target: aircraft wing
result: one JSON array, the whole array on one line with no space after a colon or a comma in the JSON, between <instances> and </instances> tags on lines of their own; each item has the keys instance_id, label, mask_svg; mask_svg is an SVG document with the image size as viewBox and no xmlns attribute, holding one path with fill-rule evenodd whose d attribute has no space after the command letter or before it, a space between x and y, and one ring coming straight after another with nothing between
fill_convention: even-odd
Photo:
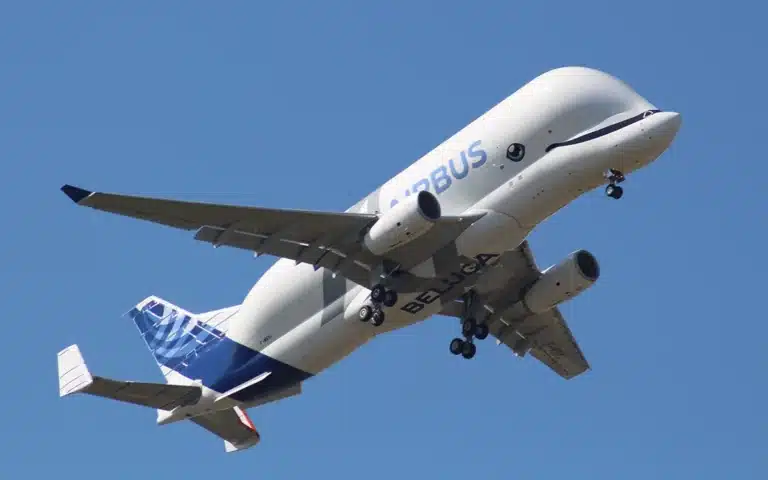
<instances>
[{"instance_id":1,"label":"aircraft wing","mask_svg":"<svg viewBox=\"0 0 768 480\"><path fill-rule=\"evenodd\" d=\"M517 354L522 356L528 353L564 378L569 379L586 372L590 366L558 308L556 307L547 312L527 318L523 324L516 329L510 329L501 321L496 324L496 329L491 328L492 333L500 343L504 343Z\"/></svg>"},{"instance_id":2,"label":"aircraft wing","mask_svg":"<svg viewBox=\"0 0 768 480\"><path fill-rule=\"evenodd\" d=\"M527 241L517 249L503 254L497 266L490 271L481 279L476 288L478 308L485 310L490 332L497 339L497 343L507 345L517 356L523 356L528 353L565 379L569 379L588 371L590 366L557 306L546 312L521 318L513 316L512 309L506 310L517 301L524 288L536 280L540 274ZM466 307L460 300L447 305L441 312L442 315L460 317Z\"/></svg>"},{"instance_id":3,"label":"aircraft wing","mask_svg":"<svg viewBox=\"0 0 768 480\"><path fill-rule=\"evenodd\" d=\"M323 212L265 208L192 202L95 192L65 184L61 189L78 205L195 232L195 239L218 246L223 245L275 256L330 269L356 283L370 288L374 282L370 272L383 264L399 265L402 272L422 262L454 239L482 215L459 217L444 216L425 234L415 240L389 252L383 257L372 254L362 247L361 239L365 230L379 219L376 214ZM402 280L407 287L397 290L403 293L419 290L424 282L414 280L409 273Z\"/></svg>"},{"instance_id":4,"label":"aircraft wing","mask_svg":"<svg viewBox=\"0 0 768 480\"><path fill-rule=\"evenodd\" d=\"M245 411L238 407L233 408L191 418L191 421L223 439L225 442L225 449L228 453L243 450L259 444L260 436L250 419Z\"/></svg>"}]
</instances>

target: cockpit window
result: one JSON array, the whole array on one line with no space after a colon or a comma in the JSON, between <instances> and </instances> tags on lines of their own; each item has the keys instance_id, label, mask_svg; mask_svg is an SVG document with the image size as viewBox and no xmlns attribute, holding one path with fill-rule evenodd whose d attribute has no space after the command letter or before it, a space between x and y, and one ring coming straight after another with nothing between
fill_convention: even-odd
<instances>
[{"instance_id":1,"label":"cockpit window","mask_svg":"<svg viewBox=\"0 0 768 480\"><path fill-rule=\"evenodd\" d=\"M657 109L651 109L643 112L628 119L616 123L585 134L570 140L563 142L555 143L548 146L545 151L548 152L558 147L572 145L585 142L591 140L601 137L626 127L660 111Z\"/></svg>"},{"instance_id":2,"label":"cockpit window","mask_svg":"<svg viewBox=\"0 0 768 480\"><path fill-rule=\"evenodd\" d=\"M525 155L525 148L523 144L517 143L512 143L508 148L506 153L506 157L510 160L517 162L521 161Z\"/></svg>"}]
</instances>

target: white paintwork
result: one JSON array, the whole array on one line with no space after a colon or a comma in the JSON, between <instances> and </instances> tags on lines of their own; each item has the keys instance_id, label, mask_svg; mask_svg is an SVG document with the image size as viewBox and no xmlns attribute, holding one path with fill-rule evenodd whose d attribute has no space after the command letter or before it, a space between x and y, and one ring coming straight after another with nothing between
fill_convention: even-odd
<instances>
[{"instance_id":1,"label":"white paintwork","mask_svg":"<svg viewBox=\"0 0 768 480\"><path fill-rule=\"evenodd\" d=\"M408 243L420 237L428 231L440 217L439 207L435 212L425 212L420 204L419 200L426 196L437 205L437 201L431 193L424 192L409 197L396 205L385 213L381 217L370 229L363 238L363 243L368 250L377 255L382 255Z\"/></svg>"},{"instance_id":2,"label":"white paintwork","mask_svg":"<svg viewBox=\"0 0 768 480\"><path fill-rule=\"evenodd\" d=\"M579 252L574 252L560 262L544 270L541 276L525 294L519 304L524 310L519 316L531 313L535 314L544 312L582 293L594 284L600 274L594 274L590 277L583 272L576 259Z\"/></svg>"},{"instance_id":3,"label":"white paintwork","mask_svg":"<svg viewBox=\"0 0 768 480\"><path fill-rule=\"evenodd\" d=\"M361 200L349 211L382 214L381 219L362 241L375 254L405 240L402 233L406 228L417 236L425 232L432 223L414 208L417 191L427 189L437 197L442 216L486 214L455 239L456 252L470 259L481 254L498 254L517 248L537 225L581 195L605 183L603 175L608 169L618 169L626 175L653 162L671 143L681 125L680 114L662 111L595 139L546 152L546 148L657 108L621 81L605 73L584 67L567 67L549 71L531 81ZM338 362L377 335L417 323L442 310L441 301L430 303L415 314L401 309L419 294L400 294L397 306L386 310L386 322L377 328L358 319L359 308L369 300L369 290L343 279L329 282L328 272L286 259L279 260L254 285L240 306L197 316L198 320L215 325L217 317L226 316L226 336L233 341L304 372L317 374ZM529 310L544 309L587 288L592 284L567 262L555 267L524 302ZM159 412L158 423L167 423L185 417L239 406L230 396L254 385L273 380L273 372L264 372L223 394L204 387L200 403L170 412ZM428 258L410 271L426 278L437 275L434 258ZM162 370L170 384L195 385L195 381L166 368ZM507 149L514 143L523 145L525 154L519 162L507 158ZM61 361L83 370L85 364L70 351ZM272 394L273 398L283 398L300 392L300 385ZM548 285L558 292L542 292Z\"/></svg>"},{"instance_id":4,"label":"white paintwork","mask_svg":"<svg viewBox=\"0 0 768 480\"><path fill-rule=\"evenodd\" d=\"M582 67L567 67L548 72L536 78L387 182L379 190L379 210L387 213L391 199L403 200L410 186L452 158L458 169L462 153L470 164L480 157L469 155L469 146L479 139L487 157L484 164L438 196L443 215L482 212L490 212L456 240L460 253L470 257L480 253L498 253L517 247L535 226L579 196L605 183L603 172L612 167L627 174L654 161L670 144L680 126L679 113L662 112L603 137L584 143L543 152L547 146L657 107L640 96L626 84L605 73ZM321 327L322 304L321 293L322 272L307 265L295 266L291 260L279 260L254 286L245 299L229 334L232 339L257 350L261 339L271 335L274 340L263 351L273 357L315 375L334 364L376 335L419 322L439 311L441 305L437 301L414 316L396 309L388 310L385 324L376 329L358 321L355 315L368 291L361 293L352 305L347 303L360 288L355 288L345 298L346 309ZM505 157L507 145L516 142L526 146L526 155L521 163L513 163ZM431 269L429 259L416 269L422 272ZM407 302L409 297L401 294L400 303Z\"/></svg>"},{"instance_id":5,"label":"white paintwork","mask_svg":"<svg viewBox=\"0 0 768 480\"><path fill-rule=\"evenodd\" d=\"M71 345L58 353L57 360L57 364L59 375L59 393L61 397L73 394L82 391L93 383L93 378L86 365L78 346L76 345Z\"/></svg>"}]
</instances>

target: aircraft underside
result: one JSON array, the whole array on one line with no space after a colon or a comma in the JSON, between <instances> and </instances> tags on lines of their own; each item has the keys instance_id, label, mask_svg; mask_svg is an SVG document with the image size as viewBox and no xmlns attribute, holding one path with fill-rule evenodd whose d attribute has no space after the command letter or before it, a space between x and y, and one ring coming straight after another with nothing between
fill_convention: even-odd
<instances>
[{"instance_id":1,"label":"aircraft underside","mask_svg":"<svg viewBox=\"0 0 768 480\"><path fill-rule=\"evenodd\" d=\"M196 315L154 295L140 302L128 313L166 379L166 384L118 381L91 375L76 344L59 352L60 396L86 393L157 409L159 425L188 419L224 440L227 452L256 446L261 437L244 409L298 395L304 382L339 361L377 335L417 323L437 314L456 318L459 328L447 351L468 360L476 355L476 342L491 337L520 357L530 356L566 380L577 377L591 368L558 307L593 286L600 277L600 267L594 254L580 248L545 270L539 270L526 237L535 227L580 196L604 185L607 197L621 199L629 174L654 162L668 148L681 125L680 114L660 110L618 79L599 71L581 67L567 67L542 74L344 212L304 211L180 201L97 192L65 184L61 190L78 205L188 231L198 241L280 258L255 284L241 304Z\"/></svg>"}]
</instances>

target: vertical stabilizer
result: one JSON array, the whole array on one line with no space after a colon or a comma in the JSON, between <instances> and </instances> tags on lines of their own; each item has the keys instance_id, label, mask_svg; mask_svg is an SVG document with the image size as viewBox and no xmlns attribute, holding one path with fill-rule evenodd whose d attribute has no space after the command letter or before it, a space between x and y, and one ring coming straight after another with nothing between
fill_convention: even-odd
<instances>
[{"instance_id":1,"label":"vertical stabilizer","mask_svg":"<svg viewBox=\"0 0 768 480\"><path fill-rule=\"evenodd\" d=\"M201 350L220 340L225 336L230 319L237 313L239 306L230 307L202 314L193 314L154 295L145 299L126 314L132 319L168 383L178 383L171 380L172 371L181 372L196 359Z\"/></svg>"}]
</instances>

